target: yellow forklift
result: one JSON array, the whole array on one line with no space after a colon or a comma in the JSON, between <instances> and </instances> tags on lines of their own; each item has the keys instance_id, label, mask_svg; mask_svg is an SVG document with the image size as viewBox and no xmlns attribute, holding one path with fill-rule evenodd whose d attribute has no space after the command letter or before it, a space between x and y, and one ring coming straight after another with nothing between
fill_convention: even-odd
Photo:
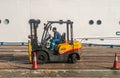
<instances>
[{"instance_id":1,"label":"yellow forklift","mask_svg":"<svg viewBox=\"0 0 120 78\"><path fill-rule=\"evenodd\" d=\"M76 63L78 59L79 60L80 60L80 56L79 51L81 49L82 45L79 41L73 40L73 22L71 20L63 21L64 20L56 21L47 21L46 25L45 23L44 26L44 30L42 36L41 42L39 43L38 44L37 31L38 25L40 22L40 20L31 19L29 20L30 28L30 33L31 33L29 37L30 38L31 48L31 53L30 58L33 59L33 52L36 52L37 56L37 62L41 64L51 62L61 62ZM50 33L49 35L49 31L51 31L53 23L54 24L58 24L62 25L65 24L66 26L66 33L64 33L61 35L61 39L60 43L56 43L55 46L55 50L51 51L53 50L50 50L50 46L52 37Z\"/></svg>"}]
</instances>

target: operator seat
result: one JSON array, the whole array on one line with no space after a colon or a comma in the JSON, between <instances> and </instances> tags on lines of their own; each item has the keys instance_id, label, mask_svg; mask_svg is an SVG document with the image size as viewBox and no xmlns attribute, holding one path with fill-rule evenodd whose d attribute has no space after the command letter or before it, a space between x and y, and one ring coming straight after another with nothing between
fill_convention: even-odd
<instances>
[{"instance_id":1,"label":"operator seat","mask_svg":"<svg viewBox=\"0 0 120 78\"><path fill-rule=\"evenodd\" d=\"M64 43L65 41L66 35L65 31L63 34L62 32L61 38L61 42Z\"/></svg>"}]
</instances>

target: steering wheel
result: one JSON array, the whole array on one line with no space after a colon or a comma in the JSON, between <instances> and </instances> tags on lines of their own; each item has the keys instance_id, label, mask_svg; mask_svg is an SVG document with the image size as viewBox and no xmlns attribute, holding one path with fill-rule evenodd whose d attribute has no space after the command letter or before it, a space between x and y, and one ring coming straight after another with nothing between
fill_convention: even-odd
<instances>
[{"instance_id":1,"label":"steering wheel","mask_svg":"<svg viewBox=\"0 0 120 78\"><path fill-rule=\"evenodd\" d=\"M48 34L46 38L46 40L48 40L52 38L51 34Z\"/></svg>"}]
</instances>

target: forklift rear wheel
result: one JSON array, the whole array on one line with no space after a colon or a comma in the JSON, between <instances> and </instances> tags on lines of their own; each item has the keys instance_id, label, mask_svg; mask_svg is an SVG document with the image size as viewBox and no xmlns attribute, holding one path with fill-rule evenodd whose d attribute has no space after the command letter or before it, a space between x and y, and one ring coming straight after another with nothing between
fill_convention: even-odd
<instances>
[{"instance_id":1,"label":"forklift rear wheel","mask_svg":"<svg viewBox=\"0 0 120 78\"><path fill-rule=\"evenodd\" d=\"M76 63L78 59L76 54L72 54L68 59L68 62L71 63Z\"/></svg>"},{"instance_id":2,"label":"forklift rear wheel","mask_svg":"<svg viewBox=\"0 0 120 78\"><path fill-rule=\"evenodd\" d=\"M48 62L48 56L45 52L41 51L43 52L37 52L37 60L39 64L43 64L47 62Z\"/></svg>"}]
</instances>

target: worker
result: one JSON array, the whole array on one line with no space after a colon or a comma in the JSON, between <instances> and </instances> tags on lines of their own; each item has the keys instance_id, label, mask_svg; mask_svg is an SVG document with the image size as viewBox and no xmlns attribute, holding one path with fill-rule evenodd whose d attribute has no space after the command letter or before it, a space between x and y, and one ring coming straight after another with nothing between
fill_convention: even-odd
<instances>
[{"instance_id":1,"label":"worker","mask_svg":"<svg viewBox=\"0 0 120 78\"><path fill-rule=\"evenodd\" d=\"M58 32L56 27L53 27L52 31L54 32L54 36L51 43L50 49L53 50L55 49L55 44L60 42L61 40L61 34Z\"/></svg>"}]
</instances>

